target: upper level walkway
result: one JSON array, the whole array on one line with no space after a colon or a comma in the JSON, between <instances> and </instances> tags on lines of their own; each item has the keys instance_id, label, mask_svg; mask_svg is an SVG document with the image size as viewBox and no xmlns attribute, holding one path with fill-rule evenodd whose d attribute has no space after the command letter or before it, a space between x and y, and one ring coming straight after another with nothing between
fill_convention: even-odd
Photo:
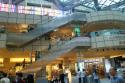
<instances>
[{"instance_id":1,"label":"upper level walkway","mask_svg":"<svg viewBox=\"0 0 125 83\"><path fill-rule=\"evenodd\" d=\"M113 28L123 28L124 30L125 24L124 25L125 19L125 14L124 12L114 11L100 11L96 12L92 12L88 14L78 13L76 13L69 15L61 17L59 17L55 18L50 21L43 24L39 24L38 23L37 28L34 29L34 30L27 33L21 34L8 34L7 41L7 45L18 46L18 47L24 45L29 42L33 40L39 38L37 37L41 36L46 33L60 27L69 23L73 21L81 22L81 20L84 26L85 24L85 30L88 31L96 30L96 27L103 29L104 29L105 26L105 28L109 28L109 26ZM103 21L105 23L110 23L108 24L103 24L103 26L102 25L94 26L94 28L90 28L93 27L93 24L101 24L99 23ZM89 27L87 26L92 25ZM102 27L104 28L101 28Z\"/></svg>"}]
</instances>

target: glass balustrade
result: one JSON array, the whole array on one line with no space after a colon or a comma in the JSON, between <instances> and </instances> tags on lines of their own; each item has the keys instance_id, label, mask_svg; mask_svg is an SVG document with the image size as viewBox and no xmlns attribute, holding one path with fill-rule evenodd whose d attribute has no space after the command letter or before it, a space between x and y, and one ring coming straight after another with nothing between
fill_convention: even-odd
<instances>
[{"instance_id":1,"label":"glass balustrade","mask_svg":"<svg viewBox=\"0 0 125 83\"><path fill-rule=\"evenodd\" d=\"M41 58L44 58L45 59L46 58L47 59L53 58L59 56L60 54L67 52L73 49L73 48L75 48L76 46L79 46L79 45L82 46L83 45L84 46L84 45L88 45L89 46L90 43L90 38L89 37L74 37L75 38L69 39L70 40L60 41L56 43L56 44L51 47L51 49L50 48L47 57L43 56ZM48 58L49 57L49 58Z\"/></svg>"},{"instance_id":2,"label":"glass balustrade","mask_svg":"<svg viewBox=\"0 0 125 83\"><path fill-rule=\"evenodd\" d=\"M56 58L60 57L60 55L66 53L70 51L74 48L78 46L91 46L88 44L90 44L89 40L90 42L89 38L85 37L81 37L79 38L75 38L71 40L72 42L68 44L69 43L64 43L66 44L62 45L62 48L61 46L59 50L56 50L51 53L50 53L46 56L41 57L40 61L41 60L45 60L50 61ZM83 38L83 40L79 40L82 38Z\"/></svg>"},{"instance_id":3,"label":"glass balustrade","mask_svg":"<svg viewBox=\"0 0 125 83\"><path fill-rule=\"evenodd\" d=\"M90 37L82 37L78 36L80 37L74 37L68 38L64 40L55 41L57 42L53 45L52 46L50 50L50 51L54 52L52 51L56 51L63 47L67 46L71 46L69 45L73 43L73 45L75 41L75 43L80 41L81 42L88 42L89 38Z\"/></svg>"}]
</instances>

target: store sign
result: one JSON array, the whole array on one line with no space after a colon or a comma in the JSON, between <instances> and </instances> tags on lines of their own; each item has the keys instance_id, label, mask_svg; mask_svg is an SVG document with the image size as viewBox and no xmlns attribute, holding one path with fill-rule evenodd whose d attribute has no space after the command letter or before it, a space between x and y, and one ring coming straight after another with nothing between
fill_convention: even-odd
<instances>
[{"instance_id":1,"label":"store sign","mask_svg":"<svg viewBox=\"0 0 125 83\"><path fill-rule=\"evenodd\" d=\"M101 62L103 60L97 59L93 59L89 60L84 60L84 62Z\"/></svg>"}]
</instances>

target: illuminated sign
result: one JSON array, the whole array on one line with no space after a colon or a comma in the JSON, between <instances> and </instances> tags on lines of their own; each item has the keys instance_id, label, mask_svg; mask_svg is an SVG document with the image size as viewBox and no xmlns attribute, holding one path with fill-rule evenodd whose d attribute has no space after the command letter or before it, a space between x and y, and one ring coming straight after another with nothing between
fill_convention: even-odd
<instances>
[{"instance_id":1,"label":"illuminated sign","mask_svg":"<svg viewBox=\"0 0 125 83\"><path fill-rule=\"evenodd\" d=\"M10 5L9 10L9 12L16 12L16 6L14 5Z\"/></svg>"},{"instance_id":2,"label":"illuminated sign","mask_svg":"<svg viewBox=\"0 0 125 83\"><path fill-rule=\"evenodd\" d=\"M52 9L48 8L34 7L28 6L17 6L13 5L5 4L0 3L0 11L7 12L14 12L18 13L29 14L42 15L55 16L63 15L61 14L63 13L59 10Z\"/></svg>"}]
</instances>

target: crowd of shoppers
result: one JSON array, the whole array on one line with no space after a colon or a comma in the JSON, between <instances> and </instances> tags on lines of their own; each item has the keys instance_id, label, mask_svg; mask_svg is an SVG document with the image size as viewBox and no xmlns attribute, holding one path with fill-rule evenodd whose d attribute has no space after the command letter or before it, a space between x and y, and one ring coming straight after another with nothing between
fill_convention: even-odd
<instances>
[{"instance_id":1,"label":"crowd of shoppers","mask_svg":"<svg viewBox=\"0 0 125 83\"><path fill-rule=\"evenodd\" d=\"M96 69L94 67L93 70L91 74L89 75L87 74L87 70L83 69L81 72L79 68L77 74L78 79L78 83L101 83L99 75ZM122 76L118 76L117 71L116 69L112 67L109 71L109 78L111 83L125 83L125 80Z\"/></svg>"},{"instance_id":2,"label":"crowd of shoppers","mask_svg":"<svg viewBox=\"0 0 125 83\"><path fill-rule=\"evenodd\" d=\"M92 73L90 74L92 75L88 75L86 68L85 70L84 68L81 72L79 68L77 74L78 82L76 83L101 83L100 78L98 72L94 66ZM34 83L34 78L32 74L27 75L27 76L25 79L22 73L18 72L19 73L16 73L15 79L11 82L11 81L7 74L5 73L4 73L2 78L0 79L0 83L30 83ZM65 69L65 70L62 69L58 72L60 73L54 73L53 80L52 78L51 83L72 83L72 78L71 73L69 69ZM121 76L118 76L117 71L116 69L112 67L111 69L110 67L109 74L110 79L109 77L111 83L125 83L125 79Z\"/></svg>"},{"instance_id":3,"label":"crowd of shoppers","mask_svg":"<svg viewBox=\"0 0 125 83\"><path fill-rule=\"evenodd\" d=\"M72 83L72 78L71 74L70 69L64 69L66 70L60 69L58 73L54 74L53 74L52 78L51 83Z\"/></svg>"},{"instance_id":4,"label":"crowd of shoppers","mask_svg":"<svg viewBox=\"0 0 125 83\"><path fill-rule=\"evenodd\" d=\"M26 78L24 78L23 74L21 72L17 72L19 73L16 73L16 75L14 79L10 78L6 73L3 73L3 77L0 79L0 83L34 83L34 78L32 74L28 74Z\"/></svg>"}]
</instances>

